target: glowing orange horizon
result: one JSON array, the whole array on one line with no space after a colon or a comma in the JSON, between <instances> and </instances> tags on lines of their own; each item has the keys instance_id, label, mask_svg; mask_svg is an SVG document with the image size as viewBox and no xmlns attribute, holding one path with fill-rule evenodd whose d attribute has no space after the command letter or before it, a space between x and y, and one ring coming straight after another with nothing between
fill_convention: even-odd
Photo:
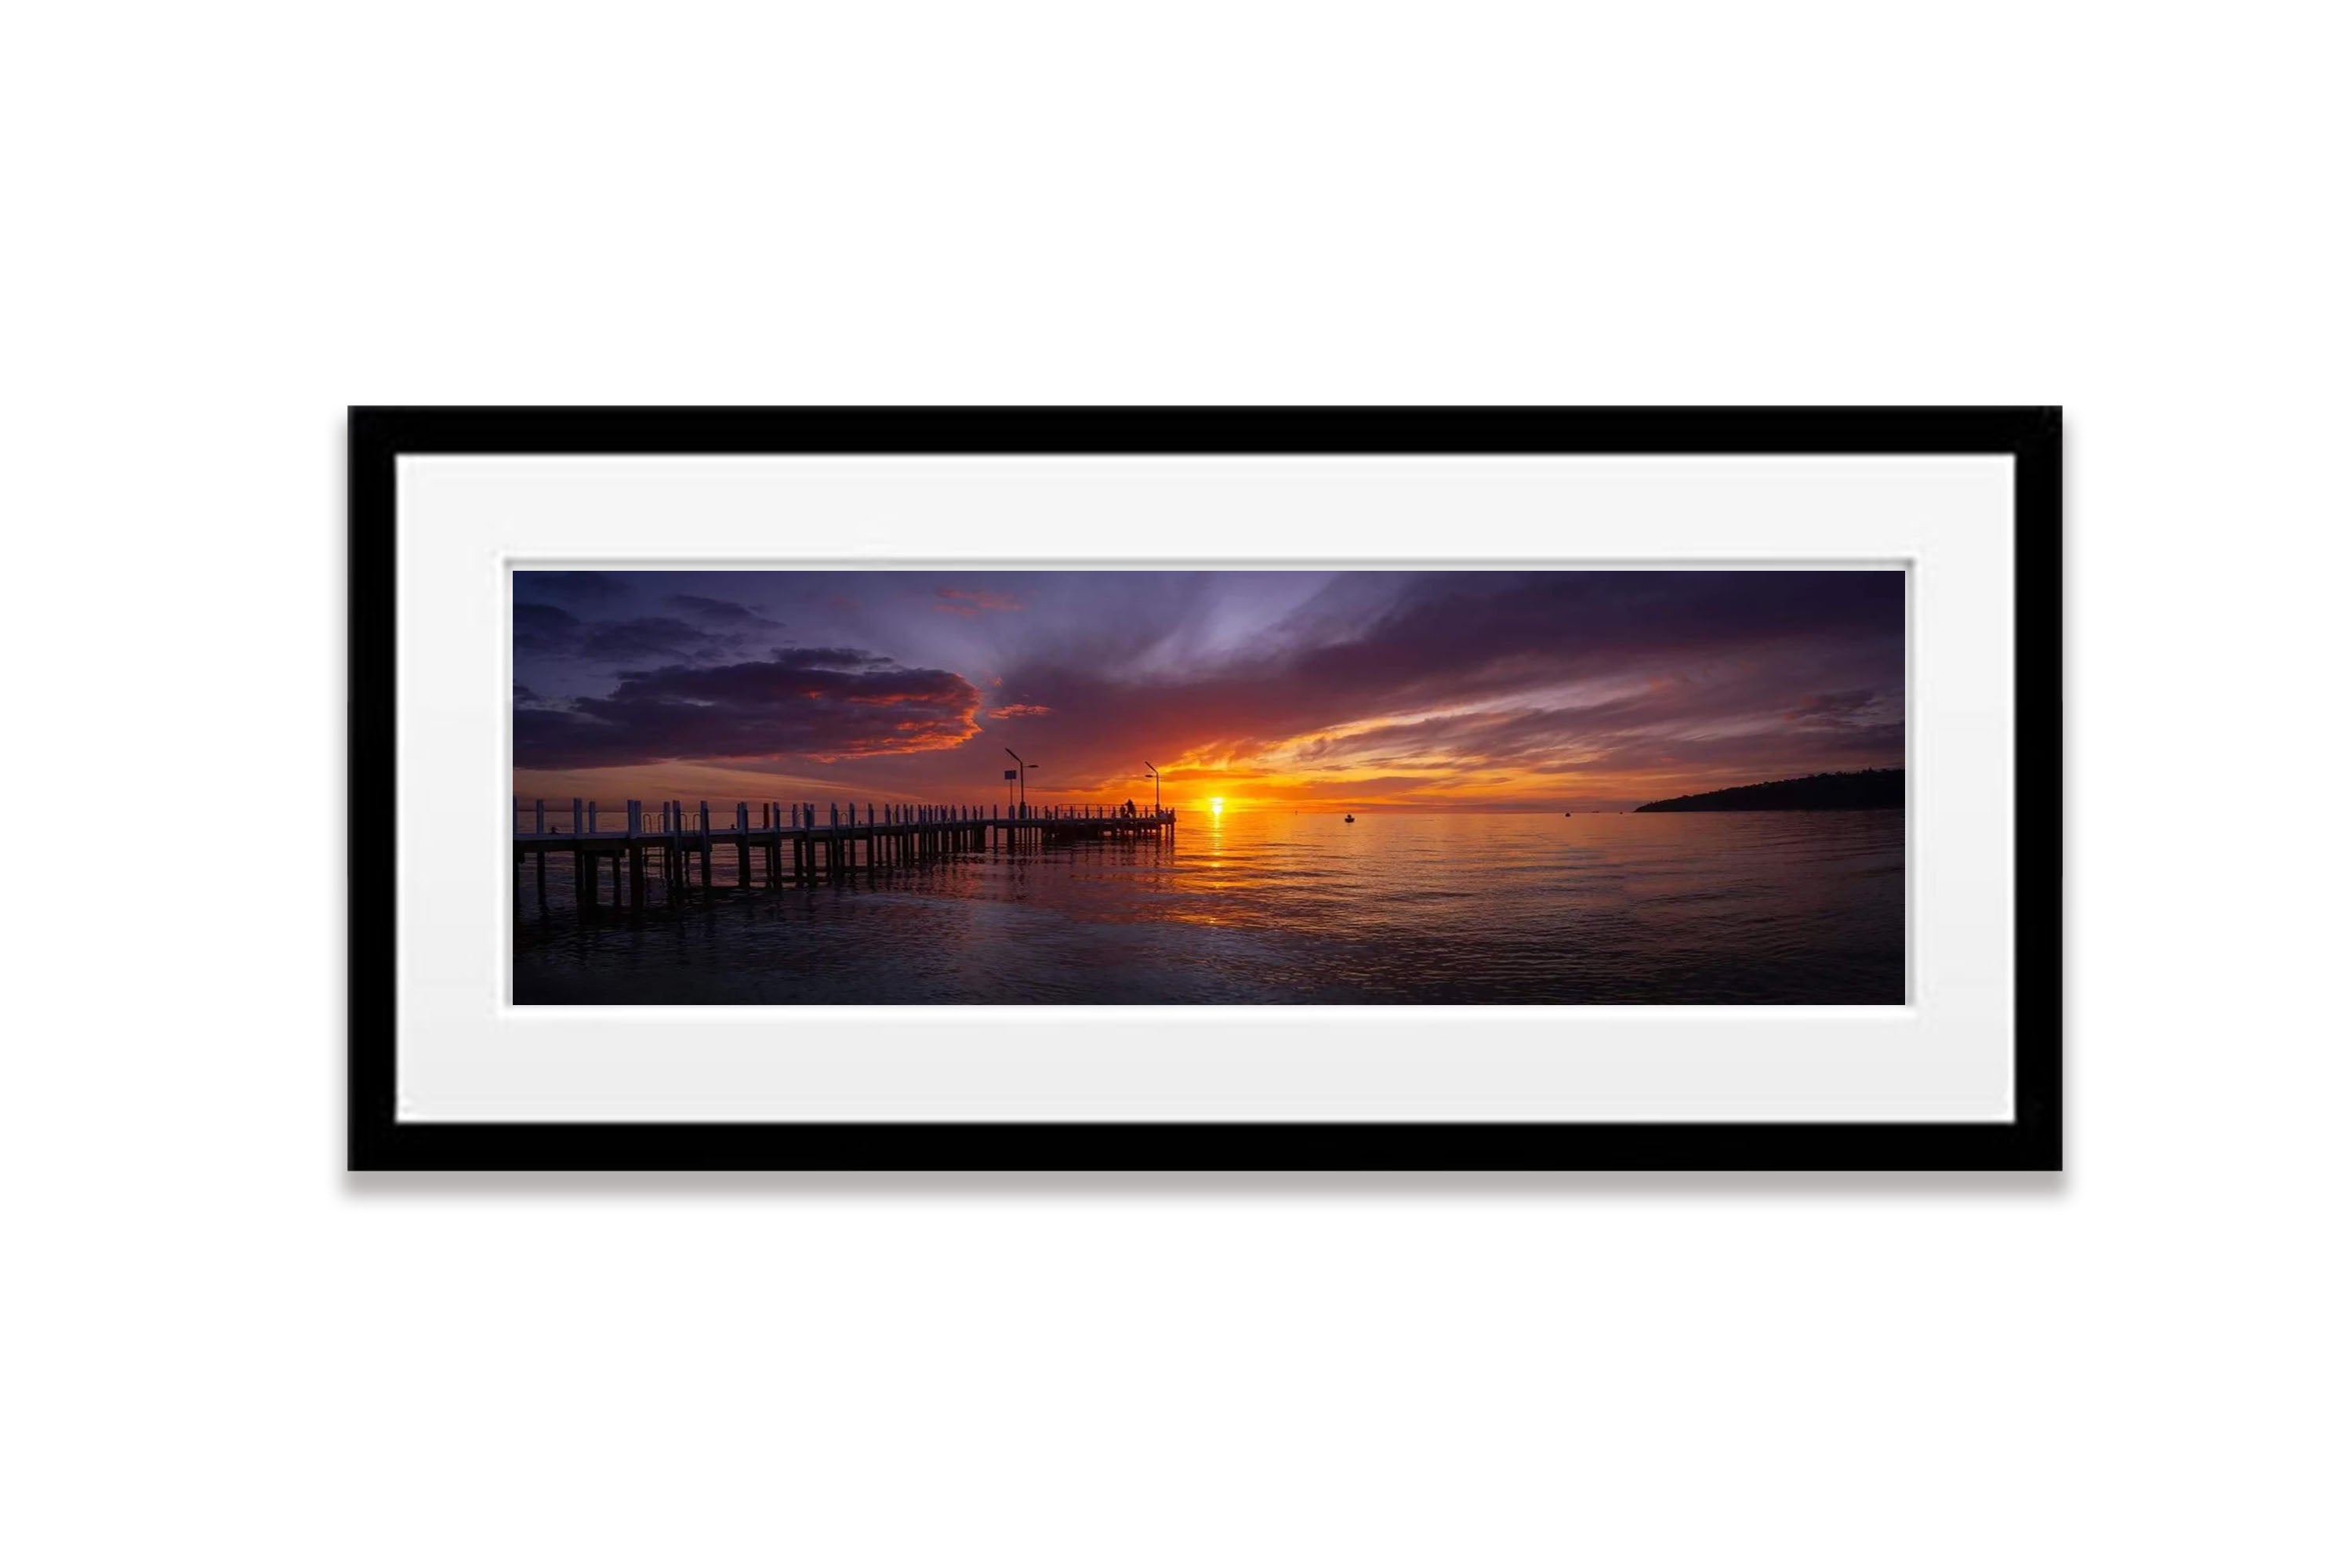
<instances>
[{"instance_id":1,"label":"glowing orange horizon","mask_svg":"<svg viewBox=\"0 0 2352 1568\"><path fill-rule=\"evenodd\" d=\"M1239 767L1166 771L1160 803L1181 813L1240 815L1263 812L1454 811L1527 812L1609 808L1760 781L1755 769L1737 766L1566 773L1446 768L1426 763L1409 773L1396 768L1361 773L1293 773ZM567 810L573 796L614 807L628 799L708 801L730 814L735 802L922 802L973 805L993 813L1022 797L998 776L962 788L775 771L786 759L743 759L582 770L515 769L512 793L526 802L538 798ZM1149 784L1117 776L1069 786L1029 783L1026 797L1032 805L1118 805L1130 799L1148 810L1152 798ZM1825 758L1817 766L1797 762L1772 776L1838 770L1846 763Z\"/></svg>"}]
</instances>

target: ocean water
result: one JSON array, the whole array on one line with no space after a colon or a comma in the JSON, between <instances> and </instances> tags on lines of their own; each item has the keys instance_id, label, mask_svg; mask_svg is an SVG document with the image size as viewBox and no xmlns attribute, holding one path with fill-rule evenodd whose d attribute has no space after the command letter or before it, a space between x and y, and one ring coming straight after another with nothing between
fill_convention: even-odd
<instances>
[{"instance_id":1,"label":"ocean water","mask_svg":"<svg viewBox=\"0 0 2352 1568\"><path fill-rule=\"evenodd\" d=\"M645 912L574 910L567 856L550 856L544 907L528 867L516 880L514 999L519 1004L1901 1004L1905 999L1905 813L1884 811L1552 816L1393 815L1183 814L1171 842L974 851L919 868L858 871L850 884L778 891L694 889L674 900L656 879ZM732 853L715 853L714 879L733 880Z\"/></svg>"}]
</instances>

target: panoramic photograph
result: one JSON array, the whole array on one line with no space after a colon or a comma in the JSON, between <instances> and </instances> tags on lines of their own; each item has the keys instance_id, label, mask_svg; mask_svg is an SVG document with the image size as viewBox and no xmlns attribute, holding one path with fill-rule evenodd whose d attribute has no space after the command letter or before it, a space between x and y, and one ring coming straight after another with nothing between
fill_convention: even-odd
<instances>
[{"instance_id":1,"label":"panoramic photograph","mask_svg":"<svg viewBox=\"0 0 2352 1568\"><path fill-rule=\"evenodd\" d=\"M519 1005L1102 1004L1901 1005L1906 998L1906 584L1900 569L1715 571L517 571L512 574L513 1001Z\"/></svg>"}]
</instances>

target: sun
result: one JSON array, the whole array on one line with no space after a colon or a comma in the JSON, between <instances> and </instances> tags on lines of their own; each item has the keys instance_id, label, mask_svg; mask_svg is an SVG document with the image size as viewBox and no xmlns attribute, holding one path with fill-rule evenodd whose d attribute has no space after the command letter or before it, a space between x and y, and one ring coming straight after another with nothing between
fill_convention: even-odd
<instances>
[{"instance_id":1,"label":"sun","mask_svg":"<svg viewBox=\"0 0 2352 1568\"><path fill-rule=\"evenodd\" d=\"M1222 797L1212 797L1208 803L1210 811L1213 816L1221 815L1223 809L1224 803Z\"/></svg>"}]
</instances>

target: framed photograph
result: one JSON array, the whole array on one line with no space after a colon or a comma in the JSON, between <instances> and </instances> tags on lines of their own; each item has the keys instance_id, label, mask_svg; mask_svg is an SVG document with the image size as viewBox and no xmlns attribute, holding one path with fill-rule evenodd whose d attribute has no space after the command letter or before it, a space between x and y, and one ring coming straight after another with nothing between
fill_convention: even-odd
<instances>
[{"instance_id":1,"label":"framed photograph","mask_svg":"<svg viewBox=\"0 0 2352 1568\"><path fill-rule=\"evenodd\" d=\"M2060 416L2055 409L357 409L351 411L350 1162L354 1169L2057 1169L2061 1162Z\"/></svg>"}]
</instances>

